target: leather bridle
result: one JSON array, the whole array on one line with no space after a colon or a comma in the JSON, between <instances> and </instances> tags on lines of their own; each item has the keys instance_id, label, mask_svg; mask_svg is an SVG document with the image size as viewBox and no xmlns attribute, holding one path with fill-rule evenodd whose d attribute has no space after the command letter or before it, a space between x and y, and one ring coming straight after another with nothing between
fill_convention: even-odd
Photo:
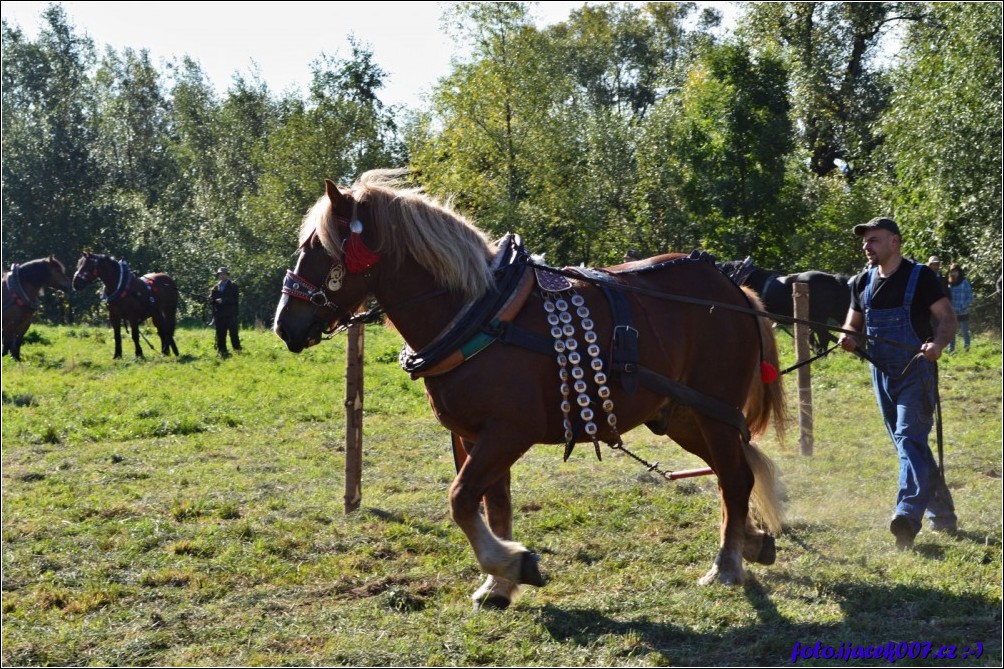
<instances>
[{"instance_id":1,"label":"leather bridle","mask_svg":"<svg viewBox=\"0 0 1004 669\"><path fill-rule=\"evenodd\" d=\"M96 256L87 256L84 263L75 273L71 284L76 291L92 283L99 278L99 274L98 261ZM81 285L78 289L76 285L79 278Z\"/></svg>"},{"instance_id":2,"label":"leather bridle","mask_svg":"<svg viewBox=\"0 0 1004 669\"><path fill-rule=\"evenodd\" d=\"M332 336L339 330L351 324L353 320L353 312L330 299L324 289L316 286L306 279L291 270L287 270L283 282L282 293L292 298L309 302L314 308L313 319L315 323L321 323L323 334ZM325 309L330 312L331 317L327 318L322 315ZM332 269L340 263L332 258Z\"/></svg>"}]
</instances>

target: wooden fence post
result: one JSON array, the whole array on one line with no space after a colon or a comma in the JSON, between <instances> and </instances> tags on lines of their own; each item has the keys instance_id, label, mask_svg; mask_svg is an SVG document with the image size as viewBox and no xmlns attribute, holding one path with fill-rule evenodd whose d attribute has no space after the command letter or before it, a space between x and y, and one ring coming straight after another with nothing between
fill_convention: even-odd
<instances>
[{"instance_id":1,"label":"wooden fence post","mask_svg":"<svg viewBox=\"0 0 1004 669\"><path fill-rule=\"evenodd\" d=\"M800 453L805 456L811 456L813 452L814 441L813 430L813 415L810 364L798 368L798 400L799 410L798 415L800 431ZM793 314L796 319L808 320L810 298L808 282L794 282L793 287ZM794 325L794 334L796 358L796 362L800 363L810 358L809 336L811 331L810 327L797 322Z\"/></svg>"},{"instance_id":2,"label":"wooden fence post","mask_svg":"<svg viewBox=\"0 0 1004 669\"><path fill-rule=\"evenodd\" d=\"M346 416L345 483L344 507L346 514L357 510L361 502L363 397L364 324L349 325L347 333L346 392L345 396Z\"/></svg>"}]
</instances>

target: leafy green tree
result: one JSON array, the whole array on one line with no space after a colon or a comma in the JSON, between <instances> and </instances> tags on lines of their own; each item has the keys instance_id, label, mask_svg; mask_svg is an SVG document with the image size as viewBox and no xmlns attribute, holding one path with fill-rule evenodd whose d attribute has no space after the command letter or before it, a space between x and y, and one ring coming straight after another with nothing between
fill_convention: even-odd
<instances>
[{"instance_id":1,"label":"leafy green tree","mask_svg":"<svg viewBox=\"0 0 1004 669\"><path fill-rule=\"evenodd\" d=\"M931 3L925 7L924 21L912 24L904 39L902 62L895 75L896 93L881 126L887 138L883 154L893 170L886 182L885 198L908 233L906 241L908 251L923 259L932 252L964 266L980 289L990 293L1002 267L1002 103L1002 11L1000 3Z\"/></svg>"},{"instance_id":2,"label":"leafy green tree","mask_svg":"<svg viewBox=\"0 0 1004 669\"><path fill-rule=\"evenodd\" d=\"M91 39L76 35L60 5L50 5L43 13L44 24L35 42L28 40L20 30L2 22L2 148L3 247L5 256L16 262L54 253L66 263L75 263L83 245L96 238L101 223L94 207L93 196L101 187L104 177L93 156L95 129L92 122L95 95L88 75L96 61Z\"/></svg>"},{"instance_id":3,"label":"leafy green tree","mask_svg":"<svg viewBox=\"0 0 1004 669\"><path fill-rule=\"evenodd\" d=\"M556 139L568 136L557 126L551 113L557 101L552 92L562 81L554 74L546 43L532 25L525 5L518 3L457 3L449 8L446 19L454 35L472 47L471 61L459 64L433 91L431 112L420 116L409 132L411 164L420 182L434 195L453 198L455 205L474 216L481 227L499 235L510 229L519 229L530 239L544 238L548 234L540 227L553 221L551 214L528 205L534 191L541 187L535 180L541 150L553 150Z\"/></svg>"},{"instance_id":4,"label":"leafy green tree","mask_svg":"<svg viewBox=\"0 0 1004 669\"><path fill-rule=\"evenodd\" d=\"M691 216L700 221L705 245L711 250L724 256L744 257L751 254L763 265L779 263L783 258L789 226L781 212L781 199L784 191L786 157L793 148L793 136L786 92L787 78L785 69L779 60L765 56L755 59L747 47L739 43L713 47L692 69L683 91L680 112L674 116L676 140L670 145L684 165L683 193Z\"/></svg>"},{"instance_id":5,"label":"leafy green tree","mask_svg":"<svg viewBox=\"0 0 1004 669\"><path fill-rule=\"evenodd\" d=\"M279 104L281 122L270 135L261 159L261 174L257 191L247 202L246 223L255 246L243 255L242 262L253 279L245 282L248 294L260 296L254 318L267 319L274 308L276 291L296 240L301 217L323 191L323 178L329 178L346 185L366 170L404 164L403 149L398 138L392 109L385 107L377 95L387 75L373 60L371 51L351 39L352 53L348 59L322 57L313 64L313 77L308 100L304 102L288 98Z\"/></svg>"},{"instance_id":6,"label":"leafy green tree","mask_svg":"<svg viewBox=\"0 0 1004 669\"><path fill-rule=\"evenodd\" d=\"M869 158L881 140L873 130L888 101L890 89L876 61L883 36L901 21L917 19L917 3L897 2L795 2L761 3L741 3L745 11L738 32L764 52L780 50L791 70L792 100L802 147L809 153L811 170L821 177L841 168L850 180L871 170Z\"/></svg>"},{"instance_id":7,"label":"leafy green tree","mask_svg":"<svg viewBox=\"0 0 1004 669\"><path fill-rule=\"evenodd\" d=\"M644 135L647 117L666 93L677 89L693 46L684 24L695 9L695 3L650 3L643 5L607 4L586 6L572 12L568 20L549 29L545 34L557 51L558 72L571 80L564 106L575 120L561 124L567 128L563 145L575 151L554 156L557 163L574 166L575 172L566 176L564 188L577 232L573 246L561 251L561 260L601 264L619 262L629 249L653 254L664 244L651 231L661 223L638 215L641 210L635 204L639 178L639 139Z\"/></svg>"},{"instance_id":8,"label":"leafy green tree","mask_svg":"<svg viewBox=\"0 0 1004 669\"><path fill-rule=\"evenodd\" d=\"M694 4L594 5L574 11L567 21L540 32L530 24L525 5L513 3L458 3L446 16L455 33L473 48L470 61L456 65L452 74L435 89L430 111L418 116L408 132L412 163L422 182L434 194L455 196L455 202L495 234L511 229L520 231L535 251L546 253L549 262L599 264L620 261L626 250L648 235L648 224L637 217L633 207L637 167L636 156L639 125L678 75L679 64L689 56L690 43L683 25Z\"/></svg>"},{"instance_id":9,"label":"leafy green tree","mask_svg":"<svg viewBox=\"0 0 1004 669\"><path fill-rule=\"evenodd\" d=\"M99 192L95 193L95 204L104 223L92 244L98 249L129 260L138 271L164 271L164 240L172 237L165 234L159 201L162 195L178 177L169 150L168 102L164 93L161 76L150 61L148 52L127 49L120 55L109 48L94 77L96 102L94 123L95 129L93 157L105 180Z\"/></svg>"}]
</instances>

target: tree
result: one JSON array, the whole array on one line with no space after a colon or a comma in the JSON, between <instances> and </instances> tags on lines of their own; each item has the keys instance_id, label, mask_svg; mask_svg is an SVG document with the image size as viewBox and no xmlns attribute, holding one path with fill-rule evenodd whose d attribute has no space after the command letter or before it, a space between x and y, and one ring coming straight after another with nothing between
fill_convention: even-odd
<instances>
[{"instance_id":1,"label":"tree","mask_svg":"<svg viewBox=\"0 0 1004 669\"><path fill-rule=\"evenodd\" d=\"M781 213L781 199L785 183L785 160L793 146L785 69L779 60L764 55L756 59L745 44L737 43L712 47L692 69L683 90L680 112L667 117L673 122L672 141L667 147L682 161L685 174L682 191L691 215L700 221L705 243L712 251L728 256L755 255L762 264L775 264L784 257L785 241L789 228Z\"/></svg>"},{"instance_id":2,"label":"tree","mask_svg":"<svg viewBox=\"0 0 1004 669\"><path fill-rule=\"evenodd\" d=\"M526 6L520 3L458 3L450 8L445 17L455 35L472 46L471 62L461 63L434 89L431 112L420 116L409 131L412 167L419 181L434 195L453 199L454 205L476 217L480 226L499 235L517 227L530 239L541 240L549 234L543 231L553 221L552 214L527 205L542 186L535 180L542 152L551 151L567 134L558 127L552 114L556 105L555 88L561 89L563 79L552 70L553 61L544 39L531 24Z\"/></svg>"},{"instance_id":3,"label":"tree","mask_svg":"<svg viewBox=\"0 0 1004 669\"><path fill-rule=\"evenodd\" d=\"M53 253L65 262L73 262L84 245L94 239L101 223L94 207L93 194L99 190L104 178L93 157L95 129L92 122L94 97L89 75L95 61L93 45L88 38L76 35L60 5L52 5L43 11L44 24L35 43L27 40L20 30L2 22L2 43L4 56L2 65L3 245L5 256L22 261Z\"/></svg>"},{"instance_id":4,"label":"tree","mask_svg":"<svg viewBox=\"0 0 1004 669\"><path fill-rule=\"evenodd\" d=\"M404 162L392 110L384 106L377 95L387 74L373 61L371 51L351 39L352 54L348 59L342 59L324 56L314 63L310 97L305 103L288 98L280 103L281 122L269 136L260 158L261 170L257 192L248 199L244 219L252 245L248 245L241 261L256 278L245 284L245 294L261 297L257 304L268 304L253 315L258 318L270 318L276 288L281 282L283 270L296 239L301 217L322 192L324 177L348 185L365 170L398 166Z\"/></svg>"},{"instance_id":5,"label":"tree","mask_svg":"<svg viewBox=\"0 0 1004 669\"><path fill-rule=\"evenodd\" d=\"M902 60L895 77L896 93L880 128L888 138L882 154L892 170L885 182L885 196L901 225L910 231L905 244L919 258L935 252L965 266L975 284L989 291L1001 273L1002 151L1002 9L998 3L933 3L925 7L924 21L913 23L905 36Z\"/></svg>"},{"instance_id":6,"label":"tree","mask_svg":"<svg viewBox=\"0 0 1004 669\"><path fill-rule=\"evenodd\" d=\"M94 123L95 131L93 156L96 166L104 176L103 186L94 196L94 204L104 222L91 244L114 255L127 258L135 268L145 271L162 270L165 266L162 240L171 238L164 228L159 200L178 177L169 150L168 102L165 96L160 75L150 61L148 52L126 49L121 55L109 48L94 77L96 98Z\"/></svg>"},{"instance_id":7,"label":"tree","mask_svg":"<svg viewBox=\"0 0 1004 669\"><path fill-rule=\"evenodd\" d=\"M896 2L801 2L755 3L743 3L745 11L739 32L762 52L780 50L791 69L792 99L802 146L809 153L812 172L821 177L839 168L851 180L871 170L869 158L882 139L875 135L873 128L887 104L890 90L881 70L875 65L882 38L898 21L916 19L916 3Z\"/></svg>"}]
</instances>

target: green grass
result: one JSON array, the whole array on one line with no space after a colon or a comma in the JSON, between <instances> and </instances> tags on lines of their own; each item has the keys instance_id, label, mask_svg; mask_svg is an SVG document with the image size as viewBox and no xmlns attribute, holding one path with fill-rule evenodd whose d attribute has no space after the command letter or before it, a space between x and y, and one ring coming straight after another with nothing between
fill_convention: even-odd
<instances>
[{"instance_id":1,"label":"green grass","mask_svg":"<svg viewBox=\"0 0 1004 669\"><path fill-rule=\"evenodd\" d=\"M719 509L713 478L661 483L624 456L607 451L601 464L583 447L564 463L558 446L535 448L513 468L516 537L539 552L549 585L529 588L508 612L473 612L468 597L478 583L478 570L465 539L448 517L447 490L454 474L447 433L432 418L422 388L396 366L398 336L377 326L367 329L363 509L344 515L344 337L293 356L270 332L245 331L245 353L218 361L209 329L182 329L177 338L183 357L111 360L111 338L106 329L38 326L21 364L3 358L3 665L790 665L795 643L878 645L900 640L966 646L983 643L983 656L964 663L981 666L1001 664L1002 528L1001 346L999 340L978 336L971 352L945 358L941 370L948 475L963 531L955 538L922 532L913 552L897 552L887 528L896 486L896 458L875 406L866 365L837 353L813 365L815 455L799 456L797 428L779 445L771 436L762 444L784 473L789 514L774 566L750 566L745 587L698 586L717 549ZM629 447L673 470L701 466L692 456L641 428L627 435ZM899 664L943 665L946 660L903 660ZM780 335L786 361L790 361L790 338ZM786 386L794 405L794 377Z\"/></svg>"}]
</instances>

